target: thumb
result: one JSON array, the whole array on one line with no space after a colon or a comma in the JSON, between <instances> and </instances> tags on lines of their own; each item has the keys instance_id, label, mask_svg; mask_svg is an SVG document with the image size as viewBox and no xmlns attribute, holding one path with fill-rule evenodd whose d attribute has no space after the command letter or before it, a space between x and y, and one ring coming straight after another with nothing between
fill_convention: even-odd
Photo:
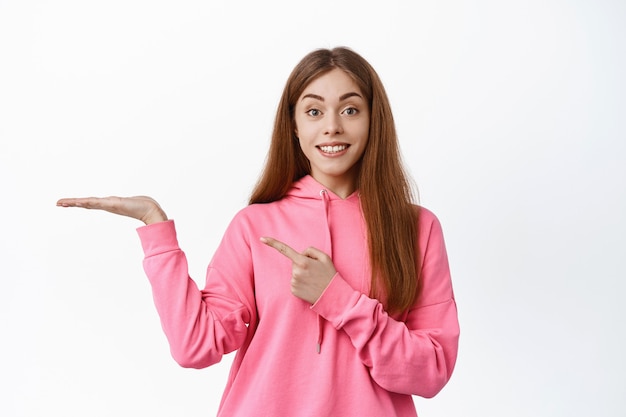
<instances>
[{"instance_id":1,"label":"thumb","mask_svg":"<svg viewBox=\"0 0 626 417\"><path fill-rule=\"evenodd\" d=\"M301 254L308 257L312 259L319 260L319 261L330 260L330 257L324 252L314 247L307 247Z\"/></svg>"}]
</instances>

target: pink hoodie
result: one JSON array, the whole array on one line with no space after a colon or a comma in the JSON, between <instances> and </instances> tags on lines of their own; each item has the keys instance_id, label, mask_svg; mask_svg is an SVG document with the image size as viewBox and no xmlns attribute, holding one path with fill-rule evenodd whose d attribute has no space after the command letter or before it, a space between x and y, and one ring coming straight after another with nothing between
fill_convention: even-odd
<instances>
[{"instance_id":1,"label":"pink hoodie","mask_svg":"<svg viewBox=\"0 0 626 417\"><path fill-rule=\"evenodd\" d=\"M152 286L155 303L174 358L183 367L203 368L218 362L225 353L237 350L218 414L225 417L282 416L417 416L411 395L430 397L438 393L449 380L456 360L459 329L446 252L441 227L435 216L425 208L420 208L419 225L423 287L418 301L409 311L391 318L377 300L368 297L370 276L365 226L357 192L343 200L327 190L309 175L296 182L285 198L274 203L250 205L239 212L229 226L208 268L205 289L201 291L189 277L187 261L178 244L173 220L138 228L145 254L144 267ZM300 252L312 245L330 255L338 272L318 301L312 306L290 293L291 261L258 239L262 236L272 236Z\"/></svg>"}]
</instances>

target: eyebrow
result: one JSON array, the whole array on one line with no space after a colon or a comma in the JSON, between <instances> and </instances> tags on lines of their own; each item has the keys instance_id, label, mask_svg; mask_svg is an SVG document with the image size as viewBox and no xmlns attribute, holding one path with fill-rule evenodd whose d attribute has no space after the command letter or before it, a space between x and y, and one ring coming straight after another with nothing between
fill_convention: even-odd
<instances>
[{"instance_id":1,"label":"eyebrow","mask_svg":"<svg viewBox=\"0 0 626 417\"><path fill-rule=\"evenodd\" d=\"M361 98L363 97L359 94L355 92L349 92L339 97L339 101L342 101L355 96ZM315 94L307 94L302 97L302 101L306 98L310 98L324 102L325 101L323 97Z\"/></svg>"}]
</instances>

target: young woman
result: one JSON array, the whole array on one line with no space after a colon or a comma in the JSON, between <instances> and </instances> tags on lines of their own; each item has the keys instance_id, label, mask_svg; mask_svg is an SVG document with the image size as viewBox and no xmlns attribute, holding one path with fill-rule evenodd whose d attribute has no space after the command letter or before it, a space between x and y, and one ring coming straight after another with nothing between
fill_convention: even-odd
<instances>
[{"instance_id":1,"label":"young woman","mask_svg":"<svg viewBox=\"0 0 626 417\"><path fill-rule=\"evenodd\" d=\"M441 227L433 213L412 203L411 189L402 168L391 110L383 87L375 71L361 56L346 48L312 51L296 66L288 80L279 105L265 169L252 194L249 204L234 217L209 265L204 291L189 278L186 259L178 244L174 223L150 197L59 199L58 206L99 209L136 218L147 224L137 229L145 252L144 267L152 286L155 302L174 359L184 367L204 368L218 362L224 354L237 350L218 416L416 416L412 395L432 397L448 382L456 361L459 331L456 308Z\"/></svg>"}]
</instances>

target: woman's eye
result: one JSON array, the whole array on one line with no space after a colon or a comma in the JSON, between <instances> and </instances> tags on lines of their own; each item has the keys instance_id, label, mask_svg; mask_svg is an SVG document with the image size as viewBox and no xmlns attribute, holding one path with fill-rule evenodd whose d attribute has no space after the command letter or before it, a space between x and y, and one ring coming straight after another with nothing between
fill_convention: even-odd
<instances>
[{"instance_id":1,"label":"woman's eye","mask_svg":"<svg viewBox=\"0 0 626 417\"><path fill-rule=\"evenodd\" d=\"M352 107L353 108L348 108L343 112L347 115L355 115L359 112L358 111L357 109Z\"/></svg>"},{"instance_id":2,"label":"woman's eye","mask_svg":"<svg viewBox=\"0 0 626 417\"><path fill-rule=\"evenodd\" d=\"M306 112L306 113L311 116L315 117L320 115L321 113L322 112L317 109L311 109Z\"/></svg>"}]
</instances>

